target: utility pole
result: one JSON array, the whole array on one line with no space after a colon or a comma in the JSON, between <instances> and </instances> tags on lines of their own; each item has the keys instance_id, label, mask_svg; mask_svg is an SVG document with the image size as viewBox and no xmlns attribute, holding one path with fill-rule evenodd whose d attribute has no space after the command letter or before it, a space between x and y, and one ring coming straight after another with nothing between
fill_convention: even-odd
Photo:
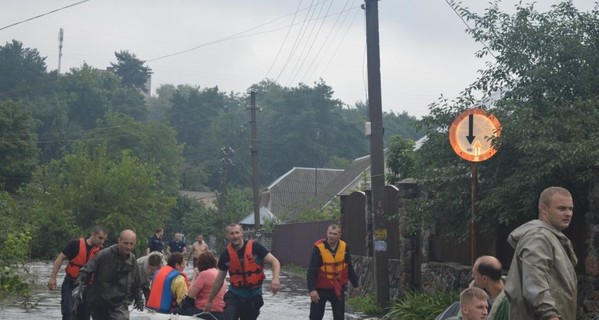
<instances>
[{"instance_id":1,"label":"utility pole","mask_svg":"<svg viewBox=\"0 0 599 320\"><path fill-rule=\"evenodd\" d=\"M318 141L320 137L320 129L316 129L315 142L316 145L315 150L316 150L315 155L314 164L315 162L315 177L314 190L315 196L318 196L318 150Z\"/></svg>"},{"instance_id":2,"label":"utility pole","mask_svg":"<svg viewBox=\"0 0 599 320\"><path fill-rule=\"evenodd\" d=\"M58 64L58 74L60 74L61 70L61 63L62 53L63 41L64 35L63 28L60 28L59 31L58 39L59 41L59 45Z\"/></svg>"},{"instance_id":3,"label":"utility pole","mask_svg":"<svg viewBox=\"0 0 599 320\"><path fill-rule=\"evenodd\" d=\"M256 113L257 109L256 104L256 93L251 90L250 95L251 102L250 100L251 122L251 148L250 146L252 161L252 169L253 176L252 180L253 194L254 202L253 200L254 210L255 228L255 232L258 232L261 227L260 216L260 205L259 182L258 161L257 138L257 130Z\"/></svg>"},{"instance_id":4,"label":"utility pole","mask_svg":"<svg viewBox=\"0 0 599 320\"><path fill-rule=\"evenodd\" d=\"M386 308L389 304L389 279L387 241L387 218L384 211L384 188L385 184L384 169L384 156L382 110L380 66L379 36L378 25L378 0L365 0L364 7L366 15L366 28L368 83L368 95L369 119L371 127L370 142L371 179L373 223L374 227L373 238L374 248L376 299L378 305Z\"/></svg>"},{"instance_id":5,"label":"utility pole","mask_svg":"<svg viewBox=\"0 0 599 320\"><path fill-rule=\"evenodd\" d=\"M226 212L227 183L228 169L230 167L231 163L230 157L233 152L233 150L229 147L222 146L221 150L224 156L220 160L222 166L221 177L221 190L219 200L219 212L221 217L224 217L226 213L227 220L227 224L232 222L230 218L230 214Z\"/></svg>"}]
</instances>

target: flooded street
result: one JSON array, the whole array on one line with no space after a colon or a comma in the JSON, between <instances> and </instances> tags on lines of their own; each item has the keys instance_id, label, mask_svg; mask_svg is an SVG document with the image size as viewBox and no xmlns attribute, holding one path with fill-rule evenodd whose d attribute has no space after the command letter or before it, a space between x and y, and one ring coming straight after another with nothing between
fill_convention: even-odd
<instances>
[{"instance_id":1,"label":"flooded street","mask_svg":"<svg viewBox=\"0 0 599 320\"><path fill-rule=\"evenodd\" d=\"M308 319L310 303L304 279L284 272L281 276L281 291L275 295L269 292L271 275L270 270L266 270L267 279L264 286L264 305L261 309L260 319L269 320L282 319L287 320ZM32 291L32 302L36 306L28 310L17 307L0 305L0 319L60 319L60 289L49 291L46 286L52 267L52 261L30 262L27 267L35 284ZM365 319L367 318L355 313L346 312L346 319ZM324 319L332 319L332 314L328 304ZM57 278L60 285L64 276L64 265ZM192 270L189 266L187 273L192 275Z\"/></svg>"}]
</instances>

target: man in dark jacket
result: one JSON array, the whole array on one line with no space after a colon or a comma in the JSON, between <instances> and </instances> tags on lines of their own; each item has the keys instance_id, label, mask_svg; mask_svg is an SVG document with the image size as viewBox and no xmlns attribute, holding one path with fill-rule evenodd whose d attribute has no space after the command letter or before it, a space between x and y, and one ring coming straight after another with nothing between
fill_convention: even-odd
<instances>
[{"instance_id":1,"label":"man in dark jacket","mask_svg":"<svg viewBox=\"0 0 599 320\"><path fill-rule=\"evenodd\" d=\"M47 286L51 291L57 287L57 275L64 261L69 260L65 269L65 277L61 287L61 311L63 320L69 319L74 311L77 313L77 318L81 320L85 319L89 319L89 313L83 304L77 306L77 310L73 310L74 304L72 293L75 287L80 268L86 264L90 260L100 251L108 233L104 227L100 226L94 226L91 235L86 239L82 238L70 241L55 260Z\"/></svg>"},{"instance_id":2,"label":"man in dark jacket","mask_svg":"<svg viewBox=\"0 0 599 320\"><path fill-rule=\"evenodd\" d=\"M314 245L307 273L307 282L311 300L310 311L310 320L321 320L324 315L326 302L330 301L333 313L334 320L344 320L345 305L344 294L348 282L351 282L354 287L358 287L359 280L352 266L350 253L345 242L340 240L341 234L341 228L338 224L333 224L328 227L326 239L318 240Z\"/></svg>"},{"instance_id":3,"label":"man in dark jacket","mask_svg":"<svg viewBox=\"0 0 599 320\"><path fill-rule=\"evenodd\" d=\"M129 319L129 306L133 300L137 309L143 310L144 300L142 295L140 275L135 257L132 251L136 242L136 234L131 230L124 230L120 234L117 244L102 250L80 270L78 280L80 292L75 292L77 300L83 300L83 296L79 294L89 285L86 304L90 307L92 319L117 320ZM93 282L89 282L93 275Z\"/></svg>"}]
</instances>

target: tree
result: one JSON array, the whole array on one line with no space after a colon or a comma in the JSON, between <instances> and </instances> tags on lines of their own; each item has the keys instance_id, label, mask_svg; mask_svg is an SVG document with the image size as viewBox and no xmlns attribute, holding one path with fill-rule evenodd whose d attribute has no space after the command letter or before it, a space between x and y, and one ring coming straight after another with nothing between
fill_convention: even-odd
<instances>
[{"instance_id":1,"label":"tree","mask_svg":"<svg viewBox=\"0 0 599 320\"><path fill-rule=\"evenodd\" d=\"M127 51L114 52L117 59L117 63L110 63L116 75L118 75L124 87L129 88L134 88L144 92L148 92L146 84L152 73L151 69L147 66L145 66L145 61L138 59L136 55Z\"/></svg>"},{"instance_id":2,"label":"tree","mask_svg":"<svg viewBox=\"0 0 599 320\"><path fill-rule=\"evenodd\" d=\"M415 166L414 141L410 139L401 137L398 134L391 137L387 154L386 164L390 172L386 176L386 182L390 184L394 184L406 178L408 178L412 175Z\"/></svg>"},{"instance_id":3,"label":"tree","mask_svg":"<svg viewBox=\"0 0 599 320\"><path fill-rule=\"evenodd\" d=\"M430 216L430 221L459 221L452 226L459 233L465 229L464 218L468 212L469 166L452 153L447 140L447 129L455 117L465 109L481 105L477 95L482 93L483 101L487 101L485 108L499 118L503 126L500 140L495 142L500 149L496 156L479 166L479 198L478 207L481 226L494 231L498 221L505 225L522 222L536 216L534 208L539 193L544 187L557 184L570 189L576 203L585 204L590 180L596 167L599 151L596 147L599 130L595 124L599 121L599 75L596 71L599 67L599 11L579 12L571 2L563 2L544 13L537 12L532 5L517 4L515 14L501 13L496 2L482 15L475 14L457 4L452 4L467 21L473 21L475 28L468 31L476 40L487 45L476 54L480 57L493 56L495 61L480 71L481 77L462 92L461 96L451 102L443 98L430 106L430 115L423 117L422 123L427 127L428 140L418 152L419 166L418 177L432 194L431 198L417 204L416 216L424 214L427 209L437 213Z\"/></svg>"},{"instance_id":4,"label":"tree","mask_svg":"<svg viewBox=\"0 0 599 320\"><path fill-rule=\"evenodd\" d=\"M155 166L159 173L156 177L164 193L171 196L177 196L180 185L180 179L183 168L183 160L182 155L183 145L176 140L176 131L164 122L157 121L145 123L137 121L126 115L115 112L109 112L102 118L97 120L97 127L84 134L80 142L91 154L100 144L106 146L107 156L112 160L117 160L121 158L123 151L128 153L143 163Z\"/></svg>"},{"instance_id":5,"label":"tree","mask_svg":"<svg viewBox=\"0 0 599 320\"><path fill-rule=\"evenodd\" d=\"M5 46L0 46L0 101L5 100L19 100L25 98L30 98L39 95L42 88L48 88L49 77L46 71L45 57L41 57L36 49L23 48L23 44L14 39L11 43L7 42Z\"/></svg>"},{"instance_id":6,"label":"tree","mask_svg":"<svg viewBox=\"0 0 599 320\"><path fill-rule=\"evenodd\" d=\"M30 113L26 112L21 103L10 102L0 102L0 164L0 186L7 191L13 193L23 184L28 182L37 163L37 150L36 148L37 138L35 134L35 125Z\"/></svg>"},{"instance_id":7,"label":"tree","mask_svg":"<svg viewBox=\"0 0 599 320\"><path fill-rule=\"evenodd\" d=\"M262 157L260 161L265 181L271 181L295 166L304 167L323 167L333 155L349 159L354 159L367 153L367 141L363 133L363 123L349 123L343 104L339 100L333 99L333 89L321 81L316 83L312 86L301 84L296 87L283 87L271 81L264 81L252 87L259 98L259 105L262 109L258 131L258 135Z\"/></svg>"},{"instance_id":8,"label":"tree","mask_svg":"<svg viewBox=\"0 0 599 320\"><path fill-rule=\"evenodd\" d=\"M120 231L126 228L135 230L139 235L152 234L155 227L163 225L166 218L165 213L175 206L176 196L166 194L162 185L158 183L160 173L156 164L144 163L132 156L130 151L122 151L119 157L109 157L105 144L88 151L82 144L75 144L74 151L58 161L54 161L44 167L37 176L29 193L40 204L33 207L31 217L40 216L54 217L57 213L62 223L72 217L73 223L61 227L78 226L83 233L87 233L94 225L101 224L108 228L111 241L116 240ZM40 227L54 228L56 222L43 220L50 223ZM43 208L48 213L44 215L35 208ZM140 248L144 245L141 241Z\"/></svg>"}]
</instances>

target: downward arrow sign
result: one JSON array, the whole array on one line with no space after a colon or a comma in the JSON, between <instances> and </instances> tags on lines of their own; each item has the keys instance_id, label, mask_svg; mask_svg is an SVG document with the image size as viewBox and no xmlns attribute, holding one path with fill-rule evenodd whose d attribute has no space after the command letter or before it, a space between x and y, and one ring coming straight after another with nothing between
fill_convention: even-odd
<instances>
[{"instance_id":1,"label":"downward arrow sign","mask_svg":"<svg viewBox=\"0 0 599 320\"><path fill-rule=\"evenodd\" d=\"M475 115L471 114L470 113L468 121L469 119L468 134L467 139L470 144L474 141L475 137L473 134L474 116Z\"/></svg>"}]
</instances>

